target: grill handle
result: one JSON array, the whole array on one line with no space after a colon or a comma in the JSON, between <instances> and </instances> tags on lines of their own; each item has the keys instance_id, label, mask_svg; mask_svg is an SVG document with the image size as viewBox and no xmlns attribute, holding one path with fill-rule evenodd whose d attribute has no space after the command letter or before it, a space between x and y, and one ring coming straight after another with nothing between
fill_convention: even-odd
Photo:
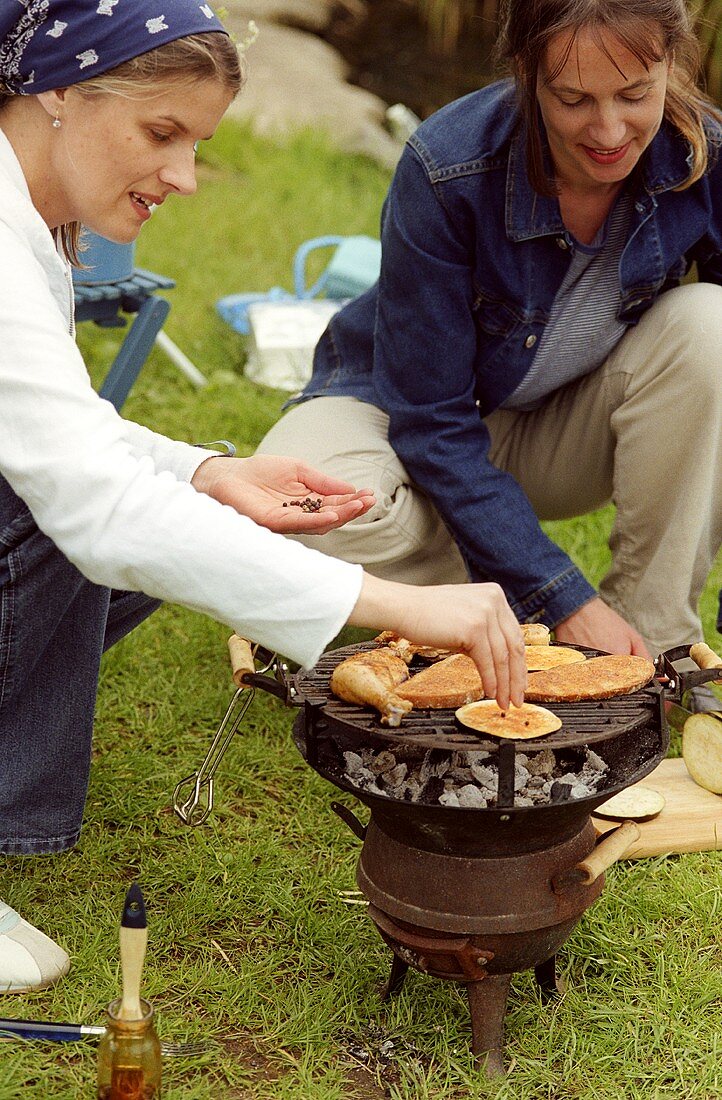
<instances>
[{"instance_id":1,"label":"grill handle","mask_svg":"<svg viewBox=\"0 0 722 1100\"><path fill-rule=\"evenodd\" d=\"M333 811L348 827L359 840L364 841L366 836L367 828L349 808L342 804L332 800L330 805Z\"/></svg>"},{"instance_id":2,"label":"grill handle","mask_svg":"<svg viewBox=\"0 0 722 1100\"><path fill-rule=\"evenodd\" d=\"M705 683L722 681L722 660L704 641L687 646L679 646L661 653L655 662L657 673L661 678L669 698L679 701L689 689ZM697 665L700 671L679 672L674 666L674 662L690 657Z\"/></svg>"},{"instance_id":3,"label":"grill handle","mask_svg":"<svg viewBox=\"0 0 722 1100\"><path fill-rule=\"evenodd\" d=\"M552 881L554 892L560 893L569 888L581 886L591 886L601 875L626 854L628 850L640 835L640 830L635 821L624 821L621 826L605 836L596 846L590 855L570 870L556 875Z\"/></svg>"},{"instance_id":4,"label":"grill handle","mask_svg":"<svg viewBox=\"0 0 722 1100\"><path fill-rule=\"evenodd\" d=\"M286 665L278 660L277 655L234 634L228 640L228 647L232 670L233 682L238 689L249 688L258 688L278 698L287 705L294 701L294 692L288 681L287 675L288 669ZM266 663L260 671L256 671L255 658ZM272 670L276 676L263 675Z\"/></svg>"},{"instance_id":5,"label":"grill handle","mask_svg":"<svg viewBox=\"0 0 722 1100\"><path fill-rule=\"evenodd\" d=\"M689 657L702 669L722 668L722 659L705 643L698 643L690 646Z\"/></svg>"},{"instance_id":6,"label":"grill handle","mask_svg":"<svg viewBox=\"0 0 722 1100\"><path fill-rule=\"evenodd\" d=\"M255 664L250 642L234 634L228 640L228 647L232 670L232 678L236 688L241 689L248 686L244 678L250 674L255 674Z\"/></svg>"}]
</instances>

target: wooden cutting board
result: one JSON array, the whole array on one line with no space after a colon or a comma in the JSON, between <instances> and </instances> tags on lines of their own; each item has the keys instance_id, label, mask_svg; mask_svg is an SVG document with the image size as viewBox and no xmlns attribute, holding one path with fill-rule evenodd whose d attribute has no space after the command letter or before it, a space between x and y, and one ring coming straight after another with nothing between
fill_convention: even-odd
<instances>
[{"instance_id":1,"label":"wooden cutting board","mask_svg":"<svg viewBox=\"0 0 722 1100\"><path fill-rule=\"evenodd\" d=\"M661 813L651 821L639 823L640 837L628 851L624 858L639 858L670 853L722 850L722 796L710 792L697 785L691 778L682 759L666 759L639 784L656 790L664 796L666 804ZM610 831L620 823L594 816L592 820L599 834Z\"/></svg>"}]
</instances>

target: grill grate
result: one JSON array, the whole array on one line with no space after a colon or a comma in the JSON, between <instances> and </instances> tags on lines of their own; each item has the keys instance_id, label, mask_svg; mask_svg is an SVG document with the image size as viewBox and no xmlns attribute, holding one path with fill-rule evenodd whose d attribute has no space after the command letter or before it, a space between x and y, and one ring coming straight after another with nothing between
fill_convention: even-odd
<instances>
[{"instance_id":1,"label":"grill grate","mask_svg":"<svg viewBox=\"0 0 722 1100\"><path fill-rule=\"evenodd\" d=\"M304 701L319 714L314 723L320 733L320 724L327 720L334 733L346 733L350 738L381 742L389 745L402 743L410 749L414 746L423 751L433 748L455 751L469 751L498 747L499 742L475 733L458 724L452 709L415 709L402 719L400 727L393 729L383 726L377 711L338 699L330 692L330 678L335 666L354 653L375 648L375 643L367 642L344 647L324 654L313 669L300 671L294 678L294 686ZM543 704L563 721L562 728L554 734L516 744L534 748L558 749L600 743L660 722L661 688L654 682L648 687L632 694L601 701ZM603 655L598 650L582 649L588 657Z\"/></svg>"}]
</instances>

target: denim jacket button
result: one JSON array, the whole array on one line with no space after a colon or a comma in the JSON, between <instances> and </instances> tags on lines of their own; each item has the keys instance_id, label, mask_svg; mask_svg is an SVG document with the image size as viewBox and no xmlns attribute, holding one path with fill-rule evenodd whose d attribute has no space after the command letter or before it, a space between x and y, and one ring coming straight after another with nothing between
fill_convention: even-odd
<instances>
[{"instance_id":1,"label":"denim jacket button","mask_svg":"<svg viewBox=\"0 0 722 1100\"><path fill-rule=\"evenodd\" d=\"M524 346L529 349L533 347L537 341L537 335L531 334L525 339Z\"/></svg>"}]
</instances>

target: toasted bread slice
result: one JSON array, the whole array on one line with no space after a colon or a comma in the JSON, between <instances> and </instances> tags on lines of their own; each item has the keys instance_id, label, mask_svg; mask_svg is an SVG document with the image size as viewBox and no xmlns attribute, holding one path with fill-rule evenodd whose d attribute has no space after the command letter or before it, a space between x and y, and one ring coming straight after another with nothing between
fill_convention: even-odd
<instances>
[{"instance_id":1,"label":"toasted bread slice","mask_svg":"<svg viewBox=\"0 0 722 1100\"><path fill-rule=\"evenodd\" d=\"M641 657L632 655L608 655L589 659L580 663L554 668L547 671L530 673L524 700L539 702L572 702L608 698L631 693L645 686L653 678L655 669L652 662Z\"/></svg>"},{"instance_id":2,"label":"toasted bread slice","mask_svg":"<svg viewBox=\"0 0 722 1100\"><path fill-rule=\"evenodd\" d=\"M413 676L397 689L396 693L399 697L410 701L414 707L425 708L454 708L483 697L483 687L480 675L472 659L466 655L457 653L445 658Z\"/></svg>"},{"instance_id":3,"label":"toasted bread slice","mask_svg":"<svg viewBox=\"0 0 722 1100\"><path fill-rule=\"evenodd\" d=\"M546 645L550 644L550 629L543 624L539 623L523 623L521 626L525 646L538 645Z\"/></svg>"}]
</instances>

